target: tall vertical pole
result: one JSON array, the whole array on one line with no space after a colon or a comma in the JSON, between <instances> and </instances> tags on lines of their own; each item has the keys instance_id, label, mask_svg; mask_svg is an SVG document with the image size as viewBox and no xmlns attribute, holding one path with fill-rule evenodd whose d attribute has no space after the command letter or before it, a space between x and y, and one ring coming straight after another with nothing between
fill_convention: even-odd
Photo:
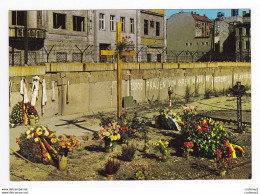
<instances>
[{"instance_id":1,"label":"tall vertical pole","mask_svg":"<svg viewBox=\"0 0 260 194\"><path fill-rule=\"evenodd\" d=\"M241 98L241 94L239 91L237 98L237 118L238 126L238 130L241 130L242 126L242 113ZM237 82L237 85L238 91L241 85L241 82Z\"/></svg>"},{"instance_id":2,"label":"tall vertical pole","mask_svg":"<svg viewBox=\"0 0 260 194\"><path fill-rule=\"evenodd\" d=\"M24 29L24 45L25 49L24 54L24 64L26 64L27 66L28 62L28 35L27 22L28 24L27 19L27 11L25 11L24 14L24 26L25 24Z\"/></svg>"},{"instance_id":3,"label":"tall vertical pole","mask_svg":"<svg viewBox=\"0 0 260 194\"><path fill-rule=\"evenodd\" d=\"M119 55L119 53L118 52L117 59L117 113L118 117L120 117L122 110L122 61ZM120 42L121 42L121 23L119 22L117 22L117 43Z\"/></svg>"}]
</instances>

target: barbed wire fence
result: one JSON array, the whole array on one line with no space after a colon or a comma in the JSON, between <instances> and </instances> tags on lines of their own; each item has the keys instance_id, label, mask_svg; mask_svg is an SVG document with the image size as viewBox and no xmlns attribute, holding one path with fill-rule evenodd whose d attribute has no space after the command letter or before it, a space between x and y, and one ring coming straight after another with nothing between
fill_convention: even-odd
<instances>
[{"instance_id":1,"label":"barbed wire fence","mask_svg":"<svg viewBox=\"0 0 260 194\"><path fill-rule=\"evenodd\" d=\"M146 46L142 46L138 47L133 47L129 49L136 51L136 56L127 56L122 59L123 62L145 62L156 63L167 62L171 63L194 62L219 62L223 61L230 62L240 61L243 62L247 62L251 61L251 54L247 52L220 53L193 51L186 50L178 51L169 50L160 48L156 49L152 49ZM28 51L28 58L27 65L39 65L43 63L54 62L64 63L65 62L71 62L94 63L100 62L105 63L112 63L116 62L116 56L101 56L99 51L104 49L98 46L81 44L74 44L69 45L61 44L53 44L55 45L44 46L39 49L35 48ZM9 66L23 66L24 64L25 50L10 49L11 45L9 48ZM108 47L107 50L111 50L111 47Z\"/></svg>"}]
</instances>

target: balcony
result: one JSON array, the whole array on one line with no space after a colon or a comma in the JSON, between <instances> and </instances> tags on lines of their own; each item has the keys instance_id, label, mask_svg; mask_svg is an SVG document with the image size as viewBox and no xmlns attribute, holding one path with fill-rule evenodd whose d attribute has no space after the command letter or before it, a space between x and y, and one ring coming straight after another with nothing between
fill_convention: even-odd
<instances>
[{"instance_id":1,"label":"balcony","mask_svg":"<svg viewBox=\"0 0 260 194\"><path fill-rule=\"evenodd\" d=\"M45 39L46 35L46 30L42 29L34 28L27 28L27 34L28 40L37 40L35 39L41 40ZM9 27L9 38L18 39L24 39L25 37L25 27Z\"/></svg>"}]
</instances>

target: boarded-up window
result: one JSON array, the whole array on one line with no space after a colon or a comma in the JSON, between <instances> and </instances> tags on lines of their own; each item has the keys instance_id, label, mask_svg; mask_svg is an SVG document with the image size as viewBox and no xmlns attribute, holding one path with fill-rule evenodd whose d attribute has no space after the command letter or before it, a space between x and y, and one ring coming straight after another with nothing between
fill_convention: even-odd
<instances>
[{"instance_id":1,"label":"boarded-up window","mask_svg":"<svg viewBox=\"0 0 260 194\"><path fill-rule=\"evenodd\" d=\"M67 53L63 52L57 52L57 62L67 62Z\"/></svg>"},{"instance_id":2,"label":"boarded-up window","mask_svg":"<svg viewBox=\"0 0 260 194\"><path fill-rule=\"evenodd\" d=\"M12 55L12 52L9 52L9 65L21 65L21 52L14 52Z\"/></svg>"},{"instance_id":3,"label":"boarded-up window","mask_svg":"<svg viewBox=\"0 0 260 194\"><path fill-rule=\"evenodd\" d=\"M29 52L28 55L28 65L35 65L36 63L36 52Z\"/></svg>"},{"instance_id":4,"label":"boarded-up window","mask_svg":"<svg viewBox=\"0 0 260 194\"><path fill-rule=\"evenodd\" d=\"M73 62L81 62L81 53L73 53Z\"/></svg>"}]
</instances>

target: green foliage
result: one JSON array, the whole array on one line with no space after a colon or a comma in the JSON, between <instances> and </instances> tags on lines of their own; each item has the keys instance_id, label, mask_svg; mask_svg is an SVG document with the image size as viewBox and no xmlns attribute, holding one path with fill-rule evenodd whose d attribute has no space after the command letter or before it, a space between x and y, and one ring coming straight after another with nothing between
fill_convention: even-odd
<instances>
[{"instance_id":1,"label":"green foliage","mask_svg":"<svg viewBox=\"0 0 260 194\"><path fill-rule=\"evenodd\" d=\"M134 158L136 150L136 146L132 144L128 145L126 145L122 147L122 154L121 156L123 160L128 161L132 161Z\"/></svg>"},{"instance_id":2,"label":"green foliage","mask_svg":"<svg viewBox=\"0 0 260 194\"><path fill-rule=\"evenodd\" d=\"M199 117L192 113L182 115L181 129L181 133L185 141L193 141L194 145L194 151L196 151L200 156L207 157L214 157L214 154L217 149L222 147L222 145L224 141L228 141L233 144L238 144L234 137L232 133L225 131L221 125L217 122L210 118L205 118Z\"/></svg>"},{"instance_id":3,"label":"green foliage","mask_svg":"<svg viewBox=\"0 0 260 194\"><path fill-rule=\"evenodd\" d=\"M184 96L186 104L187 103L189 103L191 96L192 96L190 87L187 86L185 92L185 96Z\"/></svg>"},{"instance_id":4,"label":"green foliage","mask_svg":"<svg viewBox=\"0 0 260 194\"><path fill-rule=\"evenodd\" d=\"M204 97L205 99L209 99L211 97L212 93L213 92L209 89L208 88L205 92Z\"/></svg>"}]
</instances>

